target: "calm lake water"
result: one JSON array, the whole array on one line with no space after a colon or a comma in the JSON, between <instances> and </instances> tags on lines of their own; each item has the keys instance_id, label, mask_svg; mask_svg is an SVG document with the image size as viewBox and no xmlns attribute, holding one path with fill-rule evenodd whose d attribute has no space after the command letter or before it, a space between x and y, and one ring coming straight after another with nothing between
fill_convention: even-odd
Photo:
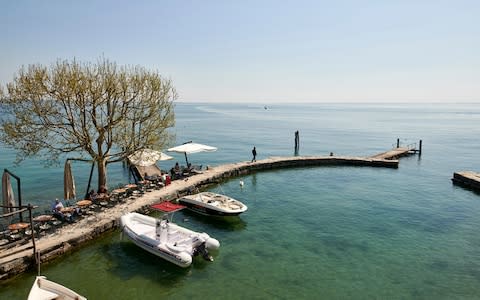
<instances>
[{"instance_id":1,"label":"calm lake water","mask_svg":"<svg viewBox=\"0 0 480 300\"><path fill-rule=\"evenodd\" d=\"M228 221L214 220L186 212L175 213L174 220L181 225L199 231L204 231L221 241L221 248L213 254L215 262L207 262L197 259L191 268L181 269L141 250L114 232L42 267L42 274L74 289L91 299L346 299L465 299L480 298L480 194L452 185L450 180L454 171L467 170L480 171L480 104L356 104L272 105L265 109L263 105L239 104L180 104L176 105L176 135L178 144L191 140L218 147L218 152L193 154L188 159L195 164L214 165L250 160L252 147L257 146L258 158L293 155L294 131L300 130L300 155L327 155L331 152L340 155L366 156L389 150L399 137L403 145L423 141L423 154L402 158L398 169L359 167L318 167L268 171L231 179L212 189L243 201L250 208L238 218ZM46 206L63 193L63 165L46 169L36 160L30 160L19 166L12 165L15 152L1 148L0 167L7 168L22 178L22 194L24 202ZM32 271L0 285L0 299L25 299L36 273ZM75 163L73 170L78 190L85 190L89 172L89 165ZM128 173L119 164L109 169L109 186L129 182ZM159 163L163 169L169 169L177 161L184 163L184 155L174 155L176 160ZM240 179L246 183L242 189L239 184Z\"/></svg>"}]
</instances>

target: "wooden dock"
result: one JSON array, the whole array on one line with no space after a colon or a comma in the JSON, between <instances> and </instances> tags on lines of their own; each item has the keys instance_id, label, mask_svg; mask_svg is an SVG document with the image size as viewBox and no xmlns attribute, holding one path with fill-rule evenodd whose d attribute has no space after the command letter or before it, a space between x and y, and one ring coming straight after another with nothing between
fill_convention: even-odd
<instances>
[{"instance_id":1,"label":"wooden dock","mask_svg":"<svg viewBox=\"0 0 480 300\"><path fill-rule=\"evenodd\" d=\"M453 183L462 186L469 188L473 190L480 191L480 173L478 173L470 171L461 171L459 172L454 172L452 180Z\"/></svg>"},{"instance_id":2,"label":"wooden dock","mask_svg":"<svg viewBox=\"0 0 480 300\"><path fill-rule=\"evenodd\" d=\"M381 155L372 157L319 156L272 157L254 162L247 161L212 167L202 173L189 177L185 180L175 180L169 185L161 189L148 192L136 198L131 198L104 211L79 220L75 223L66 225L58 229L53 233L36 240L36 247L41 256L42 263L52 260L92 240L106 232L116 229L119 224L119 218L127 212L140 211L155 203L176 199L181 195L188 193L195 188L211 184L237 176L241 176L257 172L283 168L295 168L340 165L356 167L377 167L398 168L399 161L390 156ZM17 274L24 272L35 267L35 261L30 243L29 244L0 251L0 280L10 278ZM391 157L388 160L382 157Z\"/></svg>"},{"instance_id":3,"label":"wooden dock","mask_svg":"<svg viewBox=\"0 0 480 300\"><path fill-rule=\"evenodd\" d=\"M398 147L391 150L372 156L371 158L377 159L388 160L397 159L400 157L414 154L418 151L415 148L411 147Z\"/></svg>"}]
</instances>

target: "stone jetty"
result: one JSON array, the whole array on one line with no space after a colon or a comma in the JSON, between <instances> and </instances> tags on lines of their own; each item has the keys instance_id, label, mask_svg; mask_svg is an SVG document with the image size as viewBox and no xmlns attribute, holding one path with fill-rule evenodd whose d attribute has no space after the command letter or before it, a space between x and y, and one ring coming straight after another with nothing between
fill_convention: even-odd
<instances>
[{"instance_id":1,"label":"stone jetty","mask_svg":"<svg viewBox=\"0 0 480 300\"><path fill-rule=\"evenodd\" d=\"M139 197L129 199L103 211L81 219L74 223L63 226L53 233L35 240L37 252L40 256L42 263L50 261L80 246L106 232L116 229L119 225L119 217L127 212L140 211L155 203L172 200L194 189L234 177L246 175L251 173L283 168L295 168L340 165L351 166L381 167L398 168L398 160L372 157L349 157L333 156L306 156L284 157L272 157L254 162L241 162L212 167L208 167L203 173L191 176L185 179L172 181L170 185L160 189L145 193ZM0 280L10 278L35 267L35 259L30 243L0 251Z\"/></svg>"}]
</instances>

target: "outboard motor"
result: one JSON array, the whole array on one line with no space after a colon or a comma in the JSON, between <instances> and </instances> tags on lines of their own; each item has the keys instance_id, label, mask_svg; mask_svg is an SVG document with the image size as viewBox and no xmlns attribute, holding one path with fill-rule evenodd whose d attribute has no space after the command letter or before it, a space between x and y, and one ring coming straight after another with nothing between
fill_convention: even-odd
<instances>
[{"instance_id":1,"label":"outboard motor","mask_svg":"<svg viewBox=\"0 0 480 300\"><path fill-rule=\"evenodd\" d=\"M207 248L206 250L205 242L202 243L194 249L193 254L195 256L201 254L204 259L208 261L213 261L213 257L209 255Z\"/></svg>"}]
</instances>

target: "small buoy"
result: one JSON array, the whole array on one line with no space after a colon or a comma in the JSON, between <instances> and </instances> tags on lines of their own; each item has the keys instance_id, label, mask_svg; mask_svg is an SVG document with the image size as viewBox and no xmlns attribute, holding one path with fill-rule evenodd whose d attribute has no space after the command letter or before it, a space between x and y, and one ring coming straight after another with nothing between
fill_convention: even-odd
<instances>
[{"instance_id":1,"label":"small buoy","mask_svg":"<svg viewBox=\"0 0 480 300\"><path fill-rule=\"evenodd\" d=\"M241 180L239 183L242 188L244 186L244 182Z\"/></svg>"}]
</instances>

